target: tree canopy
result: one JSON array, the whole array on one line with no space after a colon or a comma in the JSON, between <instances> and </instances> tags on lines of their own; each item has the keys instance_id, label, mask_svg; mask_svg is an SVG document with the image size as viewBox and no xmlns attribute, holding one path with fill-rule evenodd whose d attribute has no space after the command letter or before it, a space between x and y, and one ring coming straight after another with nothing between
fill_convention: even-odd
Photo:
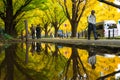
<instances>
[{"instance_id":1,"label":"tree canopy","mask_svg":"<svg viewBox=\"0 0 120 80\"><path fill-rule=\"evenodd\" d=\"M29 28L31 24L37 25L38 24L44 25L43 24L42 20L44 19L46 23L46 20L49 20L49 23L53 24L51 26L55 26L57 22L57 27L53 27L55 31L56 32L52 31L52 32L56 33L58 29L63 29L64 33L66 28L67 32L72 32L72 36L74 36L75 37L77 32L80 32L84 30L87 26L87 17L90 13L90 12L93 8L96 12L97 22L105 20L110 20L112 19L117 21L119 19L118 14L119 16L119 11L116 9L120 7L114 3L114 0L110 0L112 1L110 2L107 0L100 0L98 1L94 0L85 0L87 1L81 0L44 0L0 0L0 16L1 20L0 23L0 27L5 29L5 32L13 36L17 36L18 32L25 29L25 27L23 22L26 18L28 21L28 23ZM115 5L114 7L110 5L104 4L105 2L110 4ZM64 28L64 24L67 24L67 27ZM65 20L66 16L68 18ZM48 25L49 29L50 27L50 25ZM59 5L58 3L59 1ZM103 3L101 3L102 1ZM115 7L117 6L117 8Z\"/></svg>"},{"instance_id":2,"label":"tree canopy","mask_svg":"<svg viewBox=\"0 0 120 80\"><path fill-rule=\"evenodd\" d=\"M26 12L31 10L37 8L37 7L42 9L44 6L42 7L40 6L43 6L39 4L44 4L45 1L48 1L46 0L39 0L41 1L37 0L0 0L1 5L0 6L0 17L3 21L5 26L5 32L13 36L16 36L17 35L16 26L17 24L25 14Z\"/></svg>"}]
</instances>

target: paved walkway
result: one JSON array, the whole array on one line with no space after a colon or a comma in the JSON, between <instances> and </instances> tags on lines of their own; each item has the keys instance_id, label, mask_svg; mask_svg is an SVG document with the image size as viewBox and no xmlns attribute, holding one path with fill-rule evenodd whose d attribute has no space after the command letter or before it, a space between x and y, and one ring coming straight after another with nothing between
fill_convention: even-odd
<instances>
[{"instance_id":1,"label":"paved walkway","mask_svg":"<svg viewBox=\"0 0 120 80\"><path fill-rule=\"evenodd\" d=\"M31 42L32 41L38 42L51 43L56 43L65 44L76 45L80 46L78 45L90 45L103 46L107 46L120 47L120 39L101 39L95 40L93 39L89 40L85 39L81 39L73 38L74 39L70 38L72 39L68 38L70 39L62 38L64 39L60 38L42 38L40 39L31 39L27 40ZM9 40L12 42L21 42L20 38L19 40ZM25 39L24 40L25 42Z\"/></svg>"},{"instance_id":2,"label":"paved walkway","mask_svg":"<svg viewBox=\"0 0 120 80\"><path fill-rule=\"evenodd\" d=\"M42 42L49 43L54 43L67 44L81 45L92 45L103 46L107 46L120 47L120 40L116 39L104 39L94 40L80 39L69 39L55 38L42 38L40 39L33 39L35 40L30 39L30 41Z\"/></svg>"}]
</instances>

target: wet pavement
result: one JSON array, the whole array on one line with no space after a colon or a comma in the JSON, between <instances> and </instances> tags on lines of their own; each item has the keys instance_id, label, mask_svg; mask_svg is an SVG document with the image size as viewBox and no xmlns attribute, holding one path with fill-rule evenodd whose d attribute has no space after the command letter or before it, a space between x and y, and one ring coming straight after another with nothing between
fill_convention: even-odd
<instances>
[{"instance_id":1,"label":"wet pavement","mask_svg":"<svg viewBox=\"0 0 120 80\"><path fill-rule=\"evenodd\" d=\"M18 41L18 43L14 44L7 44L0 47L0 73L1 71L0 77L1 75L0 80L4 80L6 77L6 80L116 80L114 79L119 80L120 78L120 73L119 75L120 69L120 59L119 40L96 40L76 39L71 39L48 38L44 38L40 39L36 39L32 40L33 39L27 40L29 41L25 43L21 43L21 42L17 40L11 42L15 42ZM102 46L97 46L97 45L101 45ZM112 46L116 46L117 47L112 47Z\"/></svg>"}]
</instances>

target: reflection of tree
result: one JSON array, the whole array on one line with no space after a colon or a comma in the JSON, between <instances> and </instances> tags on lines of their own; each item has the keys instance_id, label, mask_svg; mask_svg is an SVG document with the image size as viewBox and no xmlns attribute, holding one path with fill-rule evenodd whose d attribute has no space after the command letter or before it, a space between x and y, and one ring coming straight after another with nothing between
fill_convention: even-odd
<instances>
[{"instance_id":1,"label":"reflection of tree","mask_svg":"<svg viewBox=\"0 0 120 80\"><path fill-rule=\"evenodd\" d=\"M26 42L26 54L25 59L25 63L28 63L28 56L29 44L30 43Z\"/></svg>"},{"instance_id":2,"label":"reflection of tree","mask_svg":"<svg viewBox=\"0 0 120 80\"><path fill-rule=\"evenodd\" d=\"M49 59L47 55L45 58L44 56L46 55L47 54L42 53L44 54L40 53L43 55L38 55L42 58L40 58L41 63L39 62L40 65L38 66L43 67L40 71L37 71L34 67L30 68L29 67L27 64L26 65L24 60L25 60L24 56L25 58L26 54L29 54L25 51L27 51L26 49L22 49L20 44L20 46L17 46L17 44L13 45L12 45L8 48L6 50L5 58L0 65L0 72L1 70L3 74L3 70L5 66L7 66L8 66L9 69L5 68L7 69L5 70L9 70L7 71L11 73L6 73L8 77L8 75L9 74L9 76L13 76L8 79L5 80L12 80L12 79L14 75L14 80L17 77L22 75L23 76L19 79L23 80L23 78L27 78L29 80L55 80L54 77L55 79L55 75L53 75L53 73L55 74L59 74L63 68L65 61L66 60L64 56L60 55L57 53L57 57L54 56L53 58L53 55L49 55L49 57ZM28 46L28 44L26 44L26 48L29 49ZM31 56L27 55L27 58ZM52 52L57 52L55 51L53 50ZM43 57L44 57L44 61L43 59L42 61ZM47 47L48 49L47 50L49 50L49 48ZM48 52L50 51L46 51ZM8 57L8 61L7 59ZM33 64L35 64L34 62ZM36 67L38 67L37 65ZM17 75L16 73L17 71ZM30 58L29 59L30 61ZM56 78L57 80L57 77Z\"/></svg>"},{"instance_id":3,"label":"reflection of tree","mask_svg":"<svg viewBox=\"0 0 120 80\"><path fill-rule=\"evenodd\" d=\"M49 45L47 44L45 44L45 50L44 51L47 56L48 54L48 49Z\"/></svg>"},{"instance_id":4,"label":"reflection of tree","mask_svg":"<svg viewBox=\"0 0 120 80\"><path fill-rule=\"evenodd\" d=\"M6 73L5 80L13 80L14 68L14 58L16 47L16 45L9 47L5 49L5 54L6 68L7 72Z\"/></svg>"},{"instance_id":5,"label":"reflection of tree","mask_svg":"<svg viewBox=\"0 0 120 80\"><path fill-rule=\"evenodd\" d=\"M111 54L115 53L114 54L120 53L120 51L119 47L115 47L107 46L96 46L97 48L93 51L97 52L97 54L102 55L107 54L105 53ZM96 45L76 45L76 48L82 49L89 50L90 46L91 47ZM73 45L67 44L58 44L64 46L71 47ZM101 53L102 53L103 54L101 54Z\"/></svg>"},{"instance_id":6,"label":"reflection of tree","mask_svg":"<svg viewBox=\"0 0 120 80\"><path fill-rule=\"evenodd\" d=\"M65 68L65 80L69 79L67 77L69 73L69 68L72 61L73 66L72 64L73 69L73 73L72 80L76 80L79 79L80 80L81 76L82 78L84 74L83 73L87 74L86 71L86 70L81 60L79 55L78 54L77 47L76 49L73 45L72 49L72 53L70 57L67 62L67 64ZM83 72L82 70L83 67Z\"/></svg>"},{"instance_id":7,"label":"reflection of tree","mask_svg":"<svg viewBox=\"0 0 120 80\"><path fill-rule=\"evenodd\" d=\"M5 61L4 59L0 65L0 78L1 76L1 69L5 63ZM0 55L2 53L3 47L4 46L0 46Z\"/></svg>"},{"instance_id":8,"label":"reflection of tree","mask_svg":"<svg viewBox=\"0 0 120 80\"><path fill-rule=\"evenodd\" d=\"M61 53L59 50L58 46L56 43L55 45L45 44L45 50L43 56L41 61L40 59L41 63L44 63L44 68L43 68L45 71L47 76L51 76L49 78L49 80L58 80L58 76L52 75L55 74L59 75L60 74L62 70L65 65L66 59Z\"/></svg>"},{"instance_id":9,"label":"reflection of tree","mask_svg":"<svg viewBox=\"0 0 120 80\"><path fill-rule=\"evenodd\" d=\"M116 71L106 75L98 78L97 80L105 80L105 78L112 76L113 76L118 73L120 73L120 69L119 71Z\"/></svg>"},{"instance_id":10,"label":"reflection of tree","mask_svg":"<svg viewBox=\"0 0 120 80\"><path fill-rule=\"evenodd\" d=\"M15 65L19 71L22 71L20 72L26 76L26 77L31 78L31 80L33 79L32 78L29 74L28 72L27 74L27 70L24 66L23 68L23 65L19 64L20 63L24 64L24 62L22 62L22 60L16 55L17 49L17 44L13 44L15 45L12 45L5 49L5 57L0 66L0 70L1 72L4 67L6 70L6 74L4 80L14 80L14 78L15 72L14 74L15 70Z\"/></svg>"},{"instance_id":11,"label":"reflection of tree","mask_svg":"<svg viewBox=\"0 0 120 80\"><path fill-rule=\"evenodd\" d=\"M57 62L58 57L62 57L58 55L61 55L61 53L59 49L57 44L55 44L54 48L56 49L52 50L52 46L51 48L50 46L46 44L46 49L45 47L47 53L49 51L47 51L49 47L51 54L52 52L52 58L53 56L52 61L53 63L54 61ZM55 59L57 60L54 60Z\"/></svg>"},{"instance_id":12,"label":"reflection of tree","mask_svg":"<svg viewBox=\"0 0 120 80\"><path fill-rule=\"evenodd\" d=\"M55 45L55 49L52 54L53 57L58 57L58 51L59 53L58 45Z\"/></svg>"}]
</instances>

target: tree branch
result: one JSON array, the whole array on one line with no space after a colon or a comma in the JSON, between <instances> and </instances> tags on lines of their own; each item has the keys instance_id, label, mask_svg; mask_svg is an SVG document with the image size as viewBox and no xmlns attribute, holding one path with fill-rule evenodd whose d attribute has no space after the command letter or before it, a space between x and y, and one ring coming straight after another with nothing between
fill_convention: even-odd
<instances>
[{"instance_id":1,"label":"tree branch","mask_svg":"<svg viewBox=\"0 0 120 80\"><path fill-rule=\"evenodd\" d=\"M13 24L14 26L17 25L18 22L22 19L25 14L26 13L22 14L16 21L15 19Z\"/></svg>"},{"instance_id":2,"label":"tree branch","mask_svg":"<svg viewBox=\"0 0 120 80\"><path fill-rule=\"evenodd\" d=\"M77 22L79 22L83 14L87 4L87 0L86 1L82 9L82 11L79 17L78 18Z\"/></svg>"},{"instance_id":3,"label":"tree branch","mask_svg":"<svg viewBox=\"0 0 120 80\"><path fill-rule=\"evenodd\" d=\"M5 17L4 12L0 11L0 18L3 20L5 20Z\"/></svg>"},{"instance_id":4,"label":"tree branch","mask_svg":"<svg viewBox=\"0 0 120 80\"><path fill-rule=\"evenodd\" d=\"M26 0L24 4L18 9L13 17L13 19L14 19L23 12L25 7L33 1L31 0Z\"/></svg>"},{"instance_id":5,"label":"tree branch","mask_svg":"<svg viewBox=\"0 0 120 80\"><path fill-rule=\"evenodd\" d=\"M85 0L78 0L78 2L76 12L76 17L77 19L78 15L80 3L81 3Z\"/></svg>"},{"instance_id":6,"label":"tree branch","mask_svg":"<svg viewBox=\"0 0 120 80\"><path fill-rule=\"evenodd\" d=\"M115 4L115 3L104 0L98 0L98 1L112 6L120 9L120 5Z\"/></svg>"},{"instance_id":7,"label":"tree branch","mask_svg":"<svg viewBox=\"0 0 120 80\"><path fill-rule=\"evenodd\" d=\"M67 18L71 21L70 15L66 4L66 0L64 0L65 9L66 11L65 10Z\"/></svg>"},{"instance_id":8,"label":"tree branch","mask_svg":"<svg viewBox=\"0 0 120 80\"><path fill-rule=\"evenodd\" d=\"M108 77L111 76L116 75L114 74L120 73L120 69L119 71L116 71L107 75L103 76L98 78L97 80L103 80Z\"/></svg>"}]
</instances>

